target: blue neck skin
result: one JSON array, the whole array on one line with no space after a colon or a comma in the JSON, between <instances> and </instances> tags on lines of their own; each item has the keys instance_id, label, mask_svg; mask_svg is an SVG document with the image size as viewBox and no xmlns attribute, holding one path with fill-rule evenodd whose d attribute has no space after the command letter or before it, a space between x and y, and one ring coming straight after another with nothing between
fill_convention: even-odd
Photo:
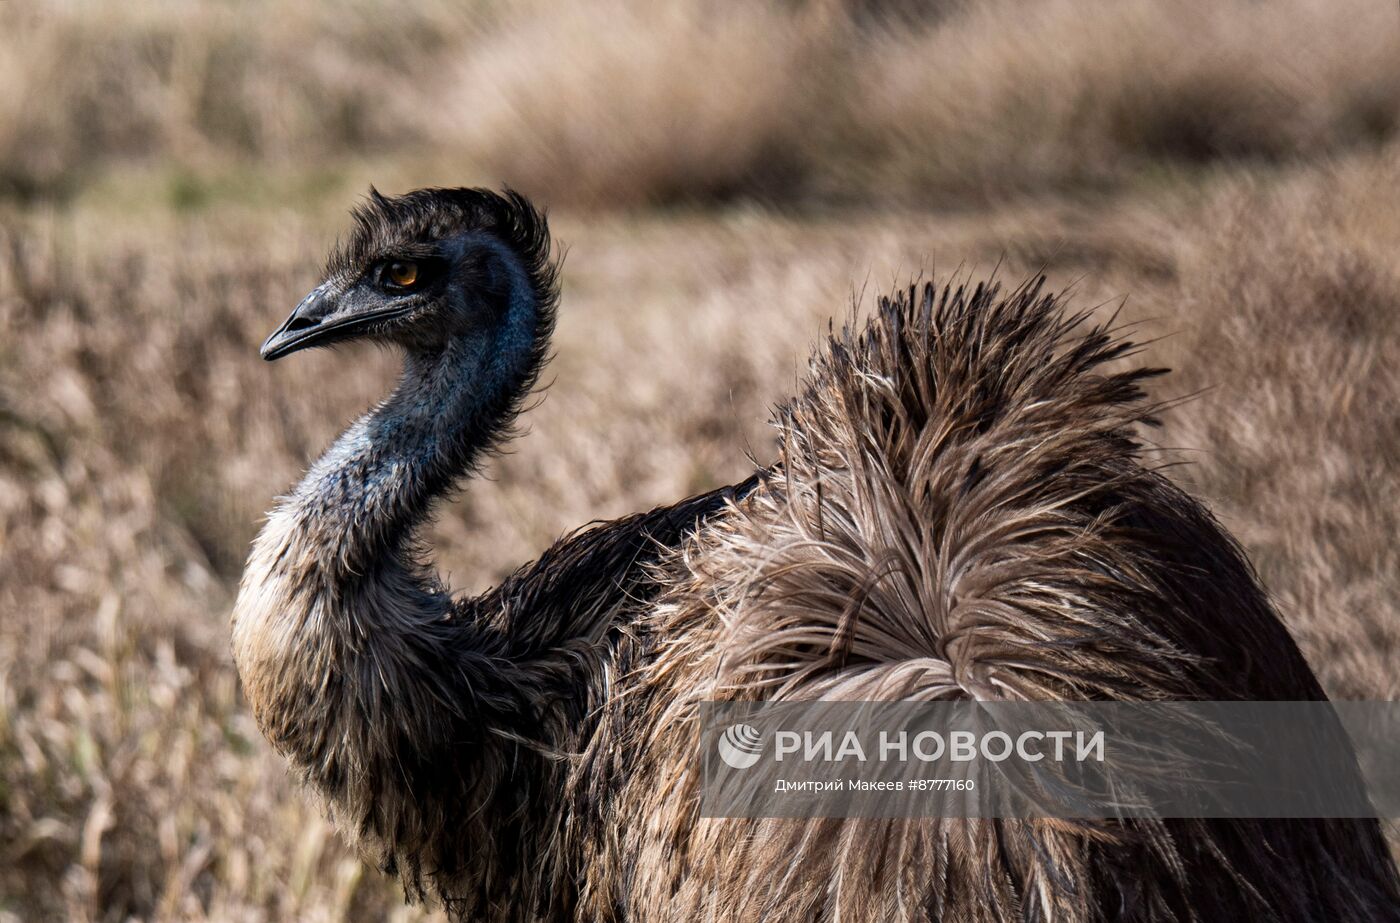
<instances>
[{"instance_id":1,"label":"blue neck skin","mask_svg":"<svg viewBox=\"0 0 1400 923\"><path fill-rule=\"evenodd\" d=\"M309 534L314 535L323 564L339 563L354 573L367 574L376 562L402 558L412 538L414 527L430 514L432 503L474 466L507 424L534 369L538 310L528 279L510 250L488 235L471 233L445 245L460 273L462 254L481 256L500 292L495 307L485 302L469 304L463 299L477 297L459 284L449 285L448 297L460 302L447 307L465 318L491 317L490 322L466 322L438 348L407 348L400 382L390 397L350 426L309 470L291 497Z\"/></svg>"}]
</instances>

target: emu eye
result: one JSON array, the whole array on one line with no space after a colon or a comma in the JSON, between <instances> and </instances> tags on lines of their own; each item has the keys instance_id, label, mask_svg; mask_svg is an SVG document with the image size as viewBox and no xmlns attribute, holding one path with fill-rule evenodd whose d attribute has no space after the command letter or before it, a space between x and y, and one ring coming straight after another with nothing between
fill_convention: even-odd
<instances>
[{"instance_id":1,"label":"emu eye","mask_svg":"<svg viewBox=\"0 0 1400 923\"><path fill-rule=\"evenodd\" d=\"M385 276L394 286L405 288L410 287L417 281L419 273L418 263L409 261L396 261L389 264Z\"/></svg>"}]
</instances>

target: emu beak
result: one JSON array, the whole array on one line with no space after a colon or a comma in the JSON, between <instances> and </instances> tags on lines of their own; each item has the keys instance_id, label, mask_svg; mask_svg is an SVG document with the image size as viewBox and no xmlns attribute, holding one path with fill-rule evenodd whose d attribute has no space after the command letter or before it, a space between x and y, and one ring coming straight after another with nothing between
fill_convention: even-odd
<instances>
[{"instance_id":1,"label":"emu beak","mask_svg":"<svg viewBox=\"0 0 1400 923\"><path fill-rule=\"evenodd\" d=\"M406 313L405 309L398 307L385 308L381 306L358 310L352 305L343 304L344 298L331 294L330 284L323 284L308 294L284 322L263 343L259 353L263 359L271 361L312 346L327 345L359 335L374 324Z\"/></svg>"},{"instance_id":2,"label":"emu beak","mask_svg":"<svg viewBox=\"0 0 1400 923\"><path fill-rule=\"evenodd\" d=\"M325 331L325 322L335 308L335 299L328 296L328 286L323 284L312 291L302 300L288 317L262 344L260 355L264 360L271 361L315 344Z\"/></svg>"}]
</instances>

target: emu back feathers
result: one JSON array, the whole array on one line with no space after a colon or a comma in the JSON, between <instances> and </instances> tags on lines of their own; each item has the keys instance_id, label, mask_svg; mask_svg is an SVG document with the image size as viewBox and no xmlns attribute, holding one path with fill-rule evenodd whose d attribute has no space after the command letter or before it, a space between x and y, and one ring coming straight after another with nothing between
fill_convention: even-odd
<instances>
[{"instance_id":1,"label":"emu back feathers","mask_svg":"<svg viewBox=\"0 0 1400 923\"><path fill-rule=\"evenodd\" d=\"M640 641L624 651L637 688L607 702L597 732L573 773L575 798L569 829L585 861L576 876L587 917L651 920L1400 920L1400 887L1377 823L1370 820L1096 822L921 820L723 820L698 818L694 752L698 703L707 699L1320 699L1324 695L1237 546L1207 511L1145 462L1139 434L1154 412L1141 386L1161 370L1130 367L1135 345L1082 314L1071 314L1037 282L1005 294L993 285L914 288L884 300L866 327L834 335L815 356L802 395L776 412L782 447L772 478L731 511L708 522L686 547L669 595L639 627Z\"/></svg>"}]
</instances>

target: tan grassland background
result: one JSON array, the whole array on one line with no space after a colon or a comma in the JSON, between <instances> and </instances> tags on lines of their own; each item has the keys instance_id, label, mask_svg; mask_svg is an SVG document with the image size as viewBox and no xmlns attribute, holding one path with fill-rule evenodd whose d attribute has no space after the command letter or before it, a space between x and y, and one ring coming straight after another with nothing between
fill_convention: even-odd
<instances>
[{"instance_id":1,"label":"tan grassland background","mask_svg":"<svg viewBox=\"0 0 1400 923\"><path fill-rule=\"evenodd\" d=\"M766 408L789 392L826 321L915 276L991 273L1013 283L1036 271L1141 327L1147 361L1175 367L1157 395L1188 396L1154 437L1175 471L1238 534L1331 695L1400 697L1400 9L1390 0L677 0L235 3L218 0L6 0L0 3L0 920L417 920L393 886L349 855L263 743L243 705L227 646L227 615L247 546L270 502L343 424L389 386L393 358L355 347L264 365L256 345L316 281L322 254L365 189L510 182L552 206L557 236L569 245L553 384L522 442L443 514L435 533L441 564L460 588L483 587L569 529L738 477L773 450Z\"/></svg>"}]
</instances>

